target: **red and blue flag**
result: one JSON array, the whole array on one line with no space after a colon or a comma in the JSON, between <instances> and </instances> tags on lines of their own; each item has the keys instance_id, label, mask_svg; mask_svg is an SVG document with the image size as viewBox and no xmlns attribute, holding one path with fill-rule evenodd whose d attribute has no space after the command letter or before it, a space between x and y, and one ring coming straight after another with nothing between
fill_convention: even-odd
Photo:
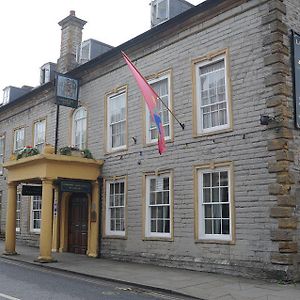
<instances>
[{"instance_id":1,"label":"red and blue flag","mask_svg":"<svg viewBox=\"0 0 300 300\"><path fill-rule=\"evenodd\" d=\"M123 57L134 77L142 93L148 108L151 116L156 125L158 132L158 150L160 154L166 151L165 139L164 130L158 107L158 101L160 101L159 97L151 86L141 74L126 54L122 51Z\"/></svg>"}]
</instances>

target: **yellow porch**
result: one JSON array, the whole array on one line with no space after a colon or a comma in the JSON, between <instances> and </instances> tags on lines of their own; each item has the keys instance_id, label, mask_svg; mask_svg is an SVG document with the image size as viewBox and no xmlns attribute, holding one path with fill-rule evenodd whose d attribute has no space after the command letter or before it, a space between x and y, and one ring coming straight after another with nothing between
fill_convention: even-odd
<instances>
[{"instance_id":1,"label":"yellow porch","mask_svg":"<svg viewBox=\"0 0 300 300\"><path fill-rule=\"evenodd\" d=\"M6 162L3 167L7 169L7 180L8 190L6 226L5 254L10 255L16 254L16 214L17 192L17 185L21 183L30 184L42 184L42 190L41 224L40 235L40 254L37 259L41 262L49 262L53 261L51 251L68 251L68 226L71 226L68 206L72 197L76 195L76 200L80 205L80 197L84 197L86 201L87 213L86 217L87 223L87 249L86 254L92 257L96 257L98 253L99 219L99 195L98 178L100 174L103 161L90 159L79 157L53 154L53 147L46 146L43 154L36 155Z\"/></svg>"}]
</instances>

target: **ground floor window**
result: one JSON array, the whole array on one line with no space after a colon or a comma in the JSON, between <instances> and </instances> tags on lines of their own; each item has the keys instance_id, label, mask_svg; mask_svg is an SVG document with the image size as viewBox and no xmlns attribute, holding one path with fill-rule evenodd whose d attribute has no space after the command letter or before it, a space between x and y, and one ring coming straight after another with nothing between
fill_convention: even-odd
<instances>
[{"instance_id":1,"label":"ground floor window","mask_svg":"<svg viewBox=\"0 0 300 300\"><path fill-rule=\"evenodd\" d=\"M168 174L152 175L146 175L146 194L145 201L146 199L145 237L171 238L172 232L172 211L171 204L172 206L171 187L171 175L169 172Z\"/></svg>"},{"instance_id":2,"label":"ground floor window","mask_svg":"<svg viewBox=\"0 0 300 300\"><path fill-rule=\"evenodd\" d=\"M106 183L106 235L125 236L125 218L126 196L126 183L125 178L120 178L116 180L108 180Z\"/></svg>"},{"instance_id":3,"label":"ground floor window","mask_svg":"<svg viewBox=\"0 0 300 300\"><path fill-rule=\"evenodd\" d=\"M230 166L220 166L213 169L207 168L201 168L197 170L198 190L198 238L206 240L232 240L232 195L231 170Z\"/></svg>"},{"instance_id":4,"label":"ground floor window","mask_svg":"<svg viewBox=\"0 0 300 300\"><path fill-rule=\"evenodd\" d=\"M30 228L32 232L36 232L38 233L40 232L41 218L41 210L42 200L41 196L32 196L31 199L31 224Z\"/></svg>"}]
</instances>

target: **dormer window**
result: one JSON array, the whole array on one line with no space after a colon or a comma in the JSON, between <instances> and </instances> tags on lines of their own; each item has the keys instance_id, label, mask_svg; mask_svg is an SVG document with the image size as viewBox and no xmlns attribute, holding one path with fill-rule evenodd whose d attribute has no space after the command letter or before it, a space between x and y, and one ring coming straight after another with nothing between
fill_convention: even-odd
<instances>
[{"instance_id":1,"label":"dormer window","mask_svg":"<svg viewBox=\"0 0 300 300\"><path fill-rule=\"evenodd\" d=\"M9 102L10 92L10 87L6 87L8 88L3 89L3 105L7 104Z\"/></svg>"},{"instance_id":2,"label":"dormer window","mask_svg":"<svg viewBox=\"0 0 300 300\"><path fill-rule=\"evenodd\" d=\"M156 7L156 18L162 20L167 20L169 17L169 1L167 0L157 0Z\"/></svg>"}]
</instances>

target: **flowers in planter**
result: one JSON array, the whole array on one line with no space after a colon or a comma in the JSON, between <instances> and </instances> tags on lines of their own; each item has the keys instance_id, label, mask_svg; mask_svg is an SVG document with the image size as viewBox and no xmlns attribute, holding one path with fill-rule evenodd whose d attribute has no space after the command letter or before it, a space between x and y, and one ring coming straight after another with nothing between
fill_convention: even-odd
<instances>
[{"instance_id":1,"label":"flowers in planter","mask_svg":"<svg viewBox=\"0 0 300 300\"><path fill-rule=\"evenodd\" d=\"M62 155L73 156L79 156L84 158L93 159L93 157L91 151L88 149L80 150L78 147L74 146L66 146L59 149L59 153Z\"/></svg>"},{"instance_id":2,"label":"flowers in planter","mask_svg":"<svg viewBox=\"0 0 300 300\"><path fill-rule=\"evenodd\" d=\"M27 157L33 156L41 153L39 151L37 148L30 146L25 146L24 148L17 153L17 157L16 158L17 160L22 158Z\"/></svg>"}]
</instances>

